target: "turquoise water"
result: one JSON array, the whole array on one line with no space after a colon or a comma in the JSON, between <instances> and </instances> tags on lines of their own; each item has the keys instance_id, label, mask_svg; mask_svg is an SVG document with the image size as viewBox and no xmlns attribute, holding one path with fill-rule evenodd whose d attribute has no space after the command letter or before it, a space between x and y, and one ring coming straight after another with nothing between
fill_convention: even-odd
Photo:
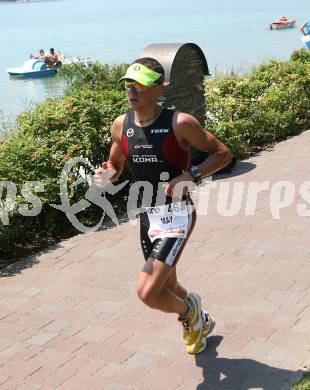
<instances>
[{"instance_id":1,"label":"turquoise water","mask_svg":"<svg viewBox=\"0 0 310 390\"><path fill-rule=\"evenodd\" d=\"M130 2L123 0L116 0L109 2L98 0L61 0L18 3L0 1L0 108L6 119L13 121L18 113L49 96L61 95L63 87L56 78L32 80L15 80L9 77L5 70L9 67L21 66L31 53L37 53L40 48L48 50L51 46L69 56L90 57L110 64L130 62L139 56L143 49L150 43L163 42L193 42L199 45L205 53L211 74L218 70L233 69L239 73L249 70L254 65L265 61L270 58L288 59L292 51L302 47L299 25L310 15L309 0L251 0L223 0L219 1L209 0L183 1L177 0L148 2L141 0ZM294 29L271 31L266 28L266 24L283 15L296 18L297 22Z\"/></svg>"}]
</instances>

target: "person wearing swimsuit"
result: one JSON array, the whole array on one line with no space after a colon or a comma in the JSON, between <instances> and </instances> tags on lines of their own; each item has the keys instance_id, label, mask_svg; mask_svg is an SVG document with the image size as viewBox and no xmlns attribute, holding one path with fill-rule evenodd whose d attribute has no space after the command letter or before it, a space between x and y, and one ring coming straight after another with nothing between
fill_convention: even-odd
<instances>
[{"instance_id":1,"label":"person wearing swimsuit","mask_svg":"<svg viewBox=\"0 0 310 390\"><path fill-rule=\"evenodd\" d=\"M138 59L131 64L120 81L125 83L125 88L132 111L117 117L112 126L112 144L109 157L95 173L95 185L101 186L100 174L108 170L114 171L111 181L116 181L122 172L126 160L134 180L133 186L137 192L140 209L140 238L145 264L138 276L137 293L141 301L151 308L168 313L176 313L183 328L183 341L189 354L198 354L205 350L207 337L215 327L215 319L206 311L202 310L200 296L196 293L189 293L177 279L176 266L182 252L195 225L196 215L194 206L187 189L192 182L198 183L202 177L208 176L225 166L231 159L231 154L228 148L202 127L192 115L164 108L156 102L164 90L164 69L158 61L152 58L145 57ZM207 160L197 166L190 166L189 151L191 146L209 153Z\"/></svg>"}]
</instances>

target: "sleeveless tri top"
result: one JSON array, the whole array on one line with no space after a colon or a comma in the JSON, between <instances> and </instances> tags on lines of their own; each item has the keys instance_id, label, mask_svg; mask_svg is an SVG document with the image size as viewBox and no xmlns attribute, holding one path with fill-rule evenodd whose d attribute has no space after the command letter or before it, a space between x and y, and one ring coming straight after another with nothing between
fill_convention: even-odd
<instances>
[{"instance_id":1,"label":"sleeveless tri top","mask_svg":"<svg viewBox=\"0 0 310 390\"><path fill-rule=\"evenodd\" d=\"M182 174L182 171L188 169L189 163L189 153L181 149L175 136L172 125L172 120L174 111L169 109L163 109L158 118L151 124L145 127L140 127L135 124L135 115L133 110L127 113L124 120L121 143L122 152L127 161L130 170L135 182L142 181L148 181L153 187L153 204L155 199L159 182L170 180ZM165 203L169 203L169 199L166 199Z\"/></svg>"}]
</instances>

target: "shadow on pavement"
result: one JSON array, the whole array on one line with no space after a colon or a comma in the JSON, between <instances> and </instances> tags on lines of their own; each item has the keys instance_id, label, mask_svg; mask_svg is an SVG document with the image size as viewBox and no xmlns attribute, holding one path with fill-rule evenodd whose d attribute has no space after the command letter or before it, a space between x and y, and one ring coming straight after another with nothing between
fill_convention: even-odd
<instances>
[{"instance_id":1,"label":"shadow on pavement","mask_svg":"<svg viewBox=\"0 0 310 390\"><path fill-rule=\"evenodd\" d=\"M3 277L15 276L25 269L30 268L39 262L36 259L36 255L31 255L22 260L20 260L7 266L0 269L0 278Z\"/></svg>"},{"instance_id":2,"label":"shadow on pavement","mask_svg":"<svg viewBox=\"0 0 310 390\"><path fill-rule=\"evenodd\" d=\"M238 161L231 169L220 174L214 174L212 177L212 181L216 180L239 176L246 173L251 171L257 167L254 163L243 161Z\"/></svg>"},{"instance_id":3,"label":"shadow on pavement","mask_svg":"<svg viewBox=\"0 0 310 390\"><path fill-rule=\"evenodd\" d=\"M195 357L197 366L202 367L203 371L203 382L198 385L196 390L248 390L252 389L275 390L290 389L290 383L302 374L301 370L297 372L278 368L250 359L219 358L216 349L223 339L223 336L213 336L208 339L208 346L205 352Z\"/></svg>"}]
</instances>

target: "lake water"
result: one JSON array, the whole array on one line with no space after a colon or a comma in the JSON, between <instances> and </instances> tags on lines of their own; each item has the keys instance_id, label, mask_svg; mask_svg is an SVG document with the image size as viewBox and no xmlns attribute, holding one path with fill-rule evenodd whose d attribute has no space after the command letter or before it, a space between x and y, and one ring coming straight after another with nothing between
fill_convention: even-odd
<instances>
[{"instance_id":1,"label":"lake water","mask_svg":"<svg viewBox=\"0 0 310 390\"><path fill-rule=\"evenodd\" d=\"M194 1L166 0L156 0L155 2L118 0L111 1L93 0L60 0L58 1L14 2L0 1L0 108L6 121L13 121L17 114L49 96L61 95L63 87L57 78L30 80L17 80L9 77L5 70L9 67L21 66L31 53L36 54L40 48L48 49L53 47L69 56L90 57L109 64L128 63L138 57L145 47L151 43L181 42L182 43L193 42L199 45L205 54L211 74L218 70L232 69L240 73L251 69L253 65L261 63L271 58L287 60L292 51L302 47L299 25L309 16L309 0L233 0L198 0ZM297 18L296 28L278 31L266 29L266 25L281 15Z\"/></svg>"}]
</instances>

